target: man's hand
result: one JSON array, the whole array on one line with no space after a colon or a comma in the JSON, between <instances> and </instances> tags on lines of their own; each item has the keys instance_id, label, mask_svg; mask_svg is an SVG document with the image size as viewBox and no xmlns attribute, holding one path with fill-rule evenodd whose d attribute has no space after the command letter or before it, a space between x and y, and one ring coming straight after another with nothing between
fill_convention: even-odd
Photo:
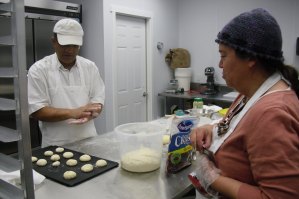
<instances>
[{"instance_id":1,"label":"man's hand","mask_svg":"<svg viewBox=\"0 0 299 199\"><path fill-rule=\"evenodd\" d=\"M80 119L80 123L84 122L84 123L96 117L101 113L102 109L102 104L96 103L91 103L84 106L77 108L72 109L68 108L57 108L46 106L31 114L32 117L38 120L48 122L57 122L66 120L71 119ZM87 118L85 119L83 121L83 118Z\"/></svg>"},{"instance_id":2,"label":"man's hand","mask_svg":"<svg viewBox=\"0 0 299 199\"><path fill-rule=\"evenodd\" d=\"M88 104L85 106L78 108L76 111L76 108L74 113L79 115L79 118L76 118L75 116L75 120L71 120L71 121L67 123L72 124L83 124L97 117L101 113L102 109L102 104L94 103L92 104Z\"/></svg>"}]
</instances>

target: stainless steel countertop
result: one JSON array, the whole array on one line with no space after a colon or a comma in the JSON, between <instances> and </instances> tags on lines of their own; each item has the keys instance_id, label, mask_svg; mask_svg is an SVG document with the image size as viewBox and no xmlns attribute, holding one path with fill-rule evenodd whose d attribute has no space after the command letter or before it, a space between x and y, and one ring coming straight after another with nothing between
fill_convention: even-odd
<instances>
[{"instance_id":1,"label":"stainless steel countertop","mask_svg":"<svg viewBox=\"0 0 299 199\"><path fill-rule=\"evenodd\" d=\"M158 93L158 96L174 98L189 99L193 99L197 97L198 97L202 98L206 100L210 100L221 101L228 102L232 103L234 100L234 98L230 97L226 97L222 95L224 95L230 92L224 91L220 91L213 95L206 95L198 93L191 93L187 92L179 93L168 93L166 92Z\"/></svg>"},{"instance_id":2,"label":"stainless steel countertop","mask_svg":"<svg viewBox=\"0 0 299 199\"><path fill-rule=\"evenodd\" d=\"M197 167L196 161L193 161L193 164L176 174L172 174L166 177L165 170L167 151L167 147L163 147L163 155L160 169L147 173L133 173L123 170L120 166L80 184L73 187L68 187L47 179L41 184L36 187L35 196L38 199L47 199L60 198L69 199L86 198L91 199L95 198L99 199L174 199L179 198L192 189L192 185L188 179L187 175ZM67 148L103 158L118 162L120 163L119 148L119 142L114 132L110 132L96 137L90 138L74 143L63 146Z\"/></svg>"}]
</instances>

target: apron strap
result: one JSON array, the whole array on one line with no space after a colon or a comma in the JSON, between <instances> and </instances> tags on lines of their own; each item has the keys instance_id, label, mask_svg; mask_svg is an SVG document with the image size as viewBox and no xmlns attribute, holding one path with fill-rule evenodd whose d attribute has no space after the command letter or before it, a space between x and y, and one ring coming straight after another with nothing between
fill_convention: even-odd
<instances>
[{"instance_id":1,"label":"apron strap","mask_svg":"<svg viewBox=\"0 0 299 199\"><path fill-rule=\"evenodd\" d=\"M217 132L219 127L215 126L213 130L213 142L210 148L210 150L216 153L224 141L228 138L230 134L232 134L235 129L241 120L246 114L251 107L262 97L265 93L279 81L283 78L282 77L280 73L275 73L269 77L259 88L255 93L249 100L244 107L241 112L237 115L235 117L231 122L227 133L221 136L218 136Z\"/></svg>"}]
</instances>

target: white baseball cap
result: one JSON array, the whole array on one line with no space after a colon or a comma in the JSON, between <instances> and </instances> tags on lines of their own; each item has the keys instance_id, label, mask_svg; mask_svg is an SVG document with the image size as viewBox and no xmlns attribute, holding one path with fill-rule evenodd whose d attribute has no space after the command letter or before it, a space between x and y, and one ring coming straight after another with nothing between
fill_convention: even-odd
<instances>
[{"instance_id":1,"label":"white baseball cap","mask_svg":"<svg viewBox=\"0 0 299 199\"><path fill-rule=\"evenodd\" d=\"M58 34L57 35L58 43L61 45L75 45L82 46L83 41L83 37L84 33L81 25L80 24L80 23L73 19L65 18L67 19L62 19L57 22L54 27L53 32Z\"/></svg>"}]
</instances>

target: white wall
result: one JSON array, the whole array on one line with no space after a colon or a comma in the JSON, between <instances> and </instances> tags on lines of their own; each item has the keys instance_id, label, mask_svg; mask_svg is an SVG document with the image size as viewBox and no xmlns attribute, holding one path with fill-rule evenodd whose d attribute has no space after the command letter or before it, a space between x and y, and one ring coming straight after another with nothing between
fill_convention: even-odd
<instances>
[{"instance_id":1,"label":"white wall","mask_svg":"<svg viewBox=\"0 0 299 199\"><path fill-rule=\"evenodd\" d=\"M287 64L294 65L299 71L299 56L296 56L295 48L296 42L296 38L299 37L299 0L246 0L228 0L224 1L218 0L181 0L179 3L179 31L179 46L189 49L191 56L191 67L194 73L192 81L201 83L206 81L206 77L204 75L204 68L210 66L215 67L216 71L215 81L221 84L225 84L224 80L221 77L221 71L218 66L219 58L218 49L218 45L214 42L218 32L222 29L225 24L229 22L232 18L241 13L259 7L267 9L277 20L282 30L283 42L283 48L285 59Z\"/></svg>"},{"instance_id":2,"label":"white wall","mask_svg":"<svg viewBox=\"0 0 299 199\"><path fill-rule=\"evenodd\" d=\"M104 0L104 50L105 64L106 90L106 110L112 110L106 114L107 126L108 131L113 129L113 117L112 113L113 103L112 61L112 52L113 30L112 24L113 16L111 12L111 6L125 7L134 10L152 13L153 19L153 42L152 57L153 85L151 85L153 89L152 97L153 101L153 119L160 117L162 115L163 107L161 107L162 103L162 99L158 97L158 93L163 91L167 86L168 83L171 78L171 74L170 70L164 61L164 57L168 48L178 47L178 25L177 0L127 0L126 1L120 0ZM164 44L164 48L161 52L157 50L156 45L157 41L162 41Z\"/></svg>"}]
</instances>

